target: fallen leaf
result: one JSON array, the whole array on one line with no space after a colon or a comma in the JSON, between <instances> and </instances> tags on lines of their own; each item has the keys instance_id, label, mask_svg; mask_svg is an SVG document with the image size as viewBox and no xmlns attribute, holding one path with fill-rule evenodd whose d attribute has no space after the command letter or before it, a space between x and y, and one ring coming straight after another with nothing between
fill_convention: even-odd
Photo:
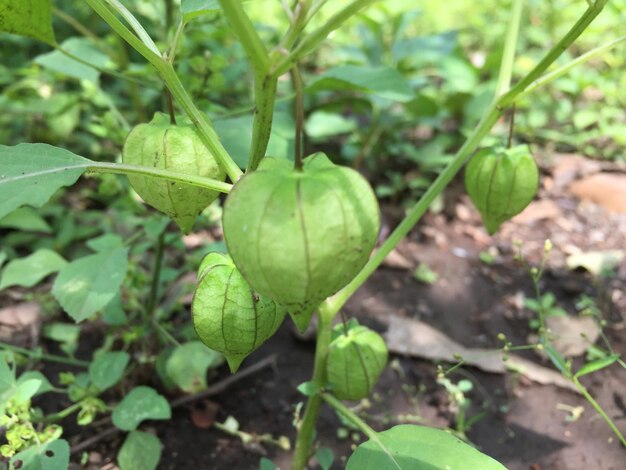
<instances>
[{"instance_id":1,"label":"fallen leaf","mask_svg":"<svg viewBox=\"0 0 626 470\"><path fill-rule=\"evenodd\" d=\"M511 221L514 223L522 225L529 225L541 220L550 219L554 219L561 216L561 210L555 202L549 199L544 199L531 203L523 212L516 216Z\"/></svg>"},{"instance_id":2,"label":"fallen leaf","mask_svg":"<svg viewBox=\"0 0 626 470\"><path fill-rule=\"evenodd\" d=\"M546 326L550 331L553 338L552 344L555 349L565 357L575 357L584 354L589 346L595 343L600 334L600 329L596 321L592 318L587 316L583 317L563 316L551 316L546 319Z\"/></svg>"},{"instance_id":3,"label":"fallen leaf","mask_svg":"<svg viewBox=\"0 0 626 470\"><path fill-rule=\"evenodd\" d=\"M413 269L414 263L395 249L388 254L383 263L386 266L391 268L411 270Z\"/></svg>"},{"instance_id":4,"label":"fallen leaf","mask_svg":"<svg viewBox=\"0 0 626 470\"><path fill-rule=\"evenodd\" d=\"M0 341L7 342L16 346L34 348L38 343L42 320L41 319L41 308L39 304L32 302L27 302L0 309Z\"/></svg>"},{"instance_id":5,"label":"fallen leaf","mask_svg":"<svg viewBox=\"0 0 626 470\"><path fill-rule=\"evenodd\" d=\"M591 273L595 276L598 276L604 273L612 271L619 266L626 256L626 251L620 250L609 250L605 251L592 251L584 253L575 253L567 257L566 262L567 268L573 270L582 267Z\"/></svg>"},{"instance_id":6,"label":"fallen leaf","mask_svg":"<svg viewBox=\"0 0 626 470\"><path fill-rule=\"evenodd\" d=\"M466 348L431 326L417 320L389 315L389 327L384 336L390 352L432 360L446 361L452 363L458 362L457 355L461 356L466 364L474 366L486 372L502 374L513 369L539 384L551 384L577 392L573 384L559 373L512 354L506 362L502 360L502 351L489 349L475 348Z\"/></svg>"},{"instance_id":7,"label":"fallen leaf","mask_svg":"<svg viewBox=\"0 0 626 470\"><path fill-rule=\"evenodd\" d=\"M216 415L220 407L220 405L216 402L208 400L202 400L194 405L191 411L190 415L192 423L198 428L203 429L208 429L212 427L215 421Z\"/></svg>"},{"instance_id":8,"label":"fallen leaf","mask_svg":"<svg viewBox=\"0 0 626 470\"><path fill-rule=\"evenodd\" d=\"M610 211L621 213L626 213L626 174L604 173L598 173L572 183L569 187L570 192L580 199L589 200L600 206Z\"/></svg>"}]
</instances>

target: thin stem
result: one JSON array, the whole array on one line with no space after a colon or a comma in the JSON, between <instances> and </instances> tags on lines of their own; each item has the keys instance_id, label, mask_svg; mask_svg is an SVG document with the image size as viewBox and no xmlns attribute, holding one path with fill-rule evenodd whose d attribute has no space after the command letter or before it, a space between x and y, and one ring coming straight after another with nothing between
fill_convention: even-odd
<instances>
[{"instance_id":1,"label":"thin stem","mask_svg":"<svg viewBox=\"0 0 626 470\"><path fill-rule=\"evenodd\" d=\"M309 17L308 14L313 0L298 0L294 8L289 29L279 44L278 49L283 50L290 50L306 26Z\"/></svg>"},{"instance_id":2,"label":"thin stem","mask_svg":"<svg viewBox=\"0 0 626 470\"><path fill-rule=\"evenodd\" d=\"M518 101L526 97L534 92L539 88L563 76L575 67L617 46L626 41L626 36L622 36L608 43L593 49L562 66L543 76L530 85L529 85L527 89L520 94L517 99Z\"/></svg>"},{"instance_id":3,"label":"thin stem","mask_svg":"<svg viewBox=\"0 0 626 470\"><path fill-rule=\"evenodd\" d=\"M153 320L151 323L156 330L173 346L180 346L181 343L170 333L156 320Z\"/></svg>"},{"instance_id":4,"label":"thin stem","mask_svg":"<svg viewBox=\"0 0 626 470\"><path fill-rule=\"evenodd\" d=\"M515 124L516 108L515 103L511 106L510 115L509 132L508 139L507 148L511 149L513 140Z\"/></svg>"},{"instance_id":5,"label":"thin stem","mask_svg":"<svg viewBox=\"0 0 626 470\"><path fill-rule=\"evenodd\" d=\"M176 121L174 105L171 92L166 88L164 91L168 110L170 118L170 124L174 126L178 123Z\"/></svg>"},{"instance_id":6,"label":"thin stem","mask_svg":"<svg viewBox=\"0 0 626 470\"><path fill-rule=\"evenodd\" d=\"M0 349L14 352L36 360L40 359L45 361L74 366L83 367L85 368L89 366L89 362L71 358L50 354L37 352L2 342L0 342Z\"/></svg>"},{"instance_id":7,"label":"thin stem","mask_svg":"<svg viewBox=\"0 0 626 470\"><path fill-rule=\"evenodd\" d=\"M82 405L80 402L78 402L56 413L45 416L42 421L46 423L58 421L63 419L69 416L80 409Z\"/></svg>"},{"instance_id":8,"label":"thin stem","mask_svg":"<svg viewBox=\"0 0 626 470\"><path fill-rule=\"evenodd\" d=\"M348 419L371 440L377 444L387 455L398 469L402 470L402 468L381 440L377 432L373 429L355 413L342 403L342 402L332 395L327 393L322 393L320 397L337 411L343 415Z\"/></svg>"},{"instance_id":9,"label":"thin stem","mask_svg":"<svg viewBox=\"0 0 626 470\"><path fill-rule=\"evenodd\" d=\"M182 34L186 25L186 23L181 19L178 26L176 31L171 45L168 51L167 55L167 59L170 64L174 63L179 43L181 38L182 38Z\"/></svg>"},{"instance_id":10,"label":"thin stem","mask_svg":"<svg viewBox=\"0 0 626 470\"><path fill-rule=\"evenodd\" d=\"M268 51L247 14L246 14L240 1L226 0L218 0L231 26L242 45L255 71L255 74L264 74L268 71L270 63Z\"/></svg>"},{"instance_id":11,"label":"thin stem","mask_svg":"<svg viewBox=\"0 0 626 470\"><path fill-rule=\"evenodd\" d=\"M305 56L318 47L328 36L331 33L343 25L346 21L352 17L362 9L374 2L376 0L354 0L334 15L322 26L304 37L292 52L281 60L275 65L274 70L276 75L281 75L290 69L294 64L298 62Z\"/></svg>"},{"instance_id":12,"label":"thin stem","mask_svg":"<svg viewBox=\"0 0 626 470\"><path fill-rule=\"evenodd\" d=\"M187 184L213 190L224 193L229 193L232 188L231 184L208 178L177 172L172 171L133 165L99 162L90 161L84 165L87 173L108 173L128 175L137 175L154 177L180 183Z\"/></svg>"},{"instance_id":13,"label":"thin stem","mask_svg":"<svg viewBox=\"0 0 626 470\"><path fill-rule=\"evenodd\" d=\"M153 270L152 275L151 286L146 308L146 317L156 321L155 310L157 300L161 274L161 271L163 263L164 243L166 232L166 226L159 235L157 239Z\"/></svg>"},{"instance_id":14,"label":"thin stem","mask_svg":"<svg viewBox=\"0 0 626 470\"><path fill-rule=\"evenodd\" d=\"M154 53L159 56L162 56L160 51L150 36L140 23L135 17L122 3L117 0L105 0L110 6L114 10L129 24L143 43Z\"/></svg>"},{"instance_id":15,"label":"thin stem","mask_svg":"<svg viewBox=\"0 0 626 470\"><path fill-rule=\"evenodd\" d=\"M507 107L511 106L520 94L542 74L565 51L599 14L607 0L598 0L593 6L589 8L561 40L546 55L539 64L509 91L495 100L472 133L448 165L382 245L377 252L373 255L360 273L345 287L334 296L326 301L330 310L336 314L352 295L368 278L378 267L392 250L408 233L424 214L430 205L460 170L472 153L480 144L482 140L490 131Z\"/></svg>"},{"instance_id":16,"label":"thin stem","mask_svg":"<svg viewBox=\"0 0 626 470\"><path fill-rule=\"evenodd\" d=\"M98 48L104 52L108 55L110 55L110 52L107 47L102 44L103 41L95 34L74 17L60 9L54 6L53 5L52 10L53 14L64 22L71 26L73 28L79 33L87 38L91 39L98 47Z\"/></svg>"},{"instance_id":17,"label":"thin stem","mask_svg":"<svg viewBox=\"0 0 626 470\"><path fill-rule=\"evenodd\" d=\"M297 63L291 70L292 85L295 93L294 106L295 128L295 149L294 168L298 171L302 171L303 149L302 151L303 137L304 107L304 90L302 77L300 73Z\"/></svg>"},{"instance_id":18,"label":"thin stem","mask_svg":"<svg viewBox=\"0 0 626 470\"><path fill-rule=\"evenodd\" d=\"M525 0L514 0L509 24L508 25L502 61L496 89L496 98L505 93L510 87L515 56L516 49L518 41L519 32L523 9Z\"/></svg>"},{"instance_id":19,"label":"thin stem","mask_svg":"<svg viewBox=\"0 0 626 470\"><path fill-rule=\"evenodd\" d=\"M614 433L618 438L623 446L626 447L626 439L611 419L579 380L576 376L571 378L574 384L585 398L592 406L596 411L605 421Z\"/></svg>"},{"instance_id":20,"label":"thin stem","mask_svg":"<svg viewBox=\"0 0 626 470\"><path fill-rule=\"evenodd\" d=\"M306 405L304 415L298 426L298 432L297 436L293 462L293 470L304 470L310 457L315 427L319 414L321 406L321 396L318 394L309 398ZM333 314L327 308L323 303L319 310L318 319L318 327L313 376L312 380L316 383L319 389L323 388L326 382L326 358L331 339Z\"/></svg>"}]
</instances>

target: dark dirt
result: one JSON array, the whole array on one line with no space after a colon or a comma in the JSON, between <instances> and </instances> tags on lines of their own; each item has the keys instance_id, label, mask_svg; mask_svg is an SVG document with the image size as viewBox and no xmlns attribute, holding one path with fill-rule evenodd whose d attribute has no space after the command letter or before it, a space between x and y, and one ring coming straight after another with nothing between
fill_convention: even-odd
<instances>
[{"instance_id":1,"label":"dark dirt","mask_svg":"<svg viewBox=\"0 0 626 470\"><path fill-rule=\"evenodd\" d=\"M615 277L598 282L585 270L568 270L566 264L567 256L578 250L624 250L626 243L626 215L609 213L597 205L579 202L547 174L539 203L535 203L523 217L505 224L499 234L491 239L481 226L479 218L465 197L451 198L443 213L428 215L417 230L397 250L407 267L425 263L440 276L432 286L417 282L411 269L386 266L379 270L351 300L344 312L383 333L390 314L408 317L427 322L466 347L499 348L498 334L503 333L516 345L528 344L530 312L520 304L521 294L532 295L533 290L528 273L514 258L513 239L520 239L529 264L539 263L545 238L551 238L555 246L542 282L542 291L555 293L558 305L575 314L575 301L582 293L595 297L607 323L604 330L614 350L626 357L626 259L622 260ZM626 452L604 422L581 395L549 385L540 386L517 374L498 375L485 373L471 367L460 367L448 376L454 382L464 378L473 381L471 417L486 413L474 423L467 435L471 442L512 470L626 470ZM244 367L272 354L277 354L276 369L266 368L209 399L218 405L217 421L234 416L244 432L287 437L294 443L293 413L302 398L295 388L310 377L314 351L312 342L297 338L289 321L285 323L277 335L245 361ZM419 358L392 356L371 400L360 406L360 413L377 430L410 421L440 427L455 427L455 415L444 388L437 384L437 365ZM160 470L196 469L257 469L264 454L283 470L290 468L291 453L270 444L246 446L237 438L216 429L199 429L192 421L192 406L176 408L171 421L141 427L156 432L164 444ZM616 365L584 378L583 382L621 431L626 434L626 370ZM336 457L333 469L343 468L355 440L338 438L338 429L343 426L332 410L324 407L318 426L318 444L332 448ZM122 440L120 436L96 445L92 452L93 468L116 468L112 462ZM491 266L480 261L478 255L493 245L499 249ZM567 421L568 412L559 410L564 405L585 408L576 421ZM518 354L547 367L551 365L532 351L523 351ZM215 380L228 376L225 368ZM89 436L75 436L73 444ZM574 365L580 365L583 358L574 358Z\"/></svg>"}]
</instances>

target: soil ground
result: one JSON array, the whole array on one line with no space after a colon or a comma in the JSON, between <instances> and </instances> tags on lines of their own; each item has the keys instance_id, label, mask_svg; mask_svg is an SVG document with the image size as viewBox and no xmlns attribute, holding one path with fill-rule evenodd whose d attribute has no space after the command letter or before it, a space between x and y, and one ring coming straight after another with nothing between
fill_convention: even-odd
<instances>
[{"instance_id":1,"label":"soil ground","mask_svg":"<svg viewBox=\"0 0 626 470\"><path fill-rule=\"evenodd\" d=\"M454 189L449 192L445 209L439 214L429 214L397 251L398 258L380 269L350 301L344 312L380 332L385 332L391 315L417 319L429 324L466 347L499 348L498 334L503 332L514 345L529 344L529 321L535 314L524 308L521 299L534 293L528 272L515 259L514 239L523 240L522 250L529 264L539 265L545 238L555 243L541 285L542 291L555 293L557 304L574 315L576 298L585 293L595 298L606 323L604 331L614 350L626 358L626 258L616 269L614 276L599 281L585 269L568 270L567 257L578 252L626 249L626 215L610 212L599 205L579 200L566 189L571 182L584 177L584 162L577 161L573 168L556 165L544 178L540 199L520 217L504 225L498 235L489 238L467 198ZM469 417L478 417L466 435L478 448L502 462L509 470L626 470L626 451L586 400L577 393L550 385L539 385L518 374L490 374L465 365L447 376L454 382L468 378L473 384ZM236 418L244 432L288 437L294 443L293 413L303 398L295 388L310 377L314 351L314 342L296 336L290 322L285 322L278 334L245 361L244 367L276 353L276 367L263 369L210 398L209 407L218 407L217 419L223 422L229 415ZM454 428L457 423L454 407L443 387L437 383L437 364L419 358L393 355L375 390L372 399L359 405L360 412L374 428L381 429L407 422ZM216 429L197 427L198 405L175 408L172 420L162 423L153 422L147 427L158 434L165 446L159 469L257 469L260 457L265 455L283 470L290 468L291 453L270 444L246 446L239 439ZM626 434L626 370L617 364L582 380L620 430ZM344 427L332 410L324 408L317 428L319 445L332 448L336 457L333 469L343 468L359 433L349 432L347 438L338 436ZM115 468L111 462L121 442L121 435L98 443L91 451L92 468ZM418 282L412 272L419 263L426 263L439 277L432 285ZM531 350L517 353L550 369L550 363ZM577 419L569 420L563 405L585 409ZM478 254L494 246L492 265L480 260ZM574 357L574 366L581 365L582 357ZM228 376L224 367L216 380ZM88 436L76 436L74 443ZM388 226L396 222L389 216Z\"/></svg>"}]
</instances>

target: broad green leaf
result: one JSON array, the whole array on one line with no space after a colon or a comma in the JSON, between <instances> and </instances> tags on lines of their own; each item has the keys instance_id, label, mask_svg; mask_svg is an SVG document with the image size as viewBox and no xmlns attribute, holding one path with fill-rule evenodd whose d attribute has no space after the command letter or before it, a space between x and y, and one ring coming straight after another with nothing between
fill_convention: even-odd
<instances>
[{"instance_id":1,"label":"broad green leaf","mask_svg":"<svg viewBox=\"0 0 626 470\"><path fill-rule=\"evenodd\" d=\"M29 207L22 207L10 213L0 220L0 227L3 228L17 229L23 231L29 231L45 233L51 233L52 229L42 216L41 216L33 209Z\"/></svg>"},{"instance_id":2,"label":"broad green leaf","mask_svg":"<svg viewBox=\"0 0 626 470\"><path fill-rule=\"evenodd\" d=\"M62 269L67 263L65 259L52 250L42 248L29 256L9 262L3 270L0 279L0 290L16 285L26 287L32 287L47 276Z\"/></svg>"},{"instance_id":3,"label":"broad green leaf","mask_svg":"<svg viewBox=\"0 0 626 470\"><path fill-rule=\"evenodd\" d=\"M584 365L576 372L575 377L580 377L597 371L607 367L611 365L621 358L619 354L615 354L599 359L595 360Z\"/></svg>"},{"instance_id":4,"label":"broad green leaf","mask_svg":"<svg viewBox=\"0 0 626 470\"><path fill-rule=\"evenodd\" d=\"M162 445L159 439L154 435L140 431L132 431L126 438L118 454L118 463L121 470L155 470L161 458Z\"/></svg>"},{"instance_id":5,"label":"broad green leaf","mask_svg":"<svg viewBox=\"0 0 626 470\"><path fill-rule=\"evenodd\" d=\"M120 287L127 271L128 255L128 248L119 248L114 250L99 253L81 258L66 265L60 272L53 286L52 293L67 313L77 322L87 319L103 308L114 298Z\"/></svg>"},{"instance_id":6,"label":"broad green leaf","mask_svg":"<svg viewBox=\"0 0 626 470\"><path fill-rule=\"evenodd\" d=\"M40 40L49 44L56 44L54 32L52 26L52 5L51 0L0 0L0 31L16 34L29 37Z\"/></svg>"},{"instance_id":7,"label":"broad green leaf","mask_svg":"<svg viewBox=\"0 0 626 470\"><path fill-rule=\"evenodd\" d=\"M170 419L171 415L171 411L170 406L167 400L153 389L145 386L140 386L132 389L130 393L116 406L112 414L112 420L114 425L118 428L125 431L134 431L140 423L145 420L161 420Z\"/></svg>"},{"instance_id":8,"label":"broad green leaf","mask_svg":"<svg viewBox=\"0 0 626 470\"><path fill-rule=\"evenodd\" d=\"M110 61L108 56L104 54L97 48L93 44L90 40L83 38L69 38L61 44L60 48L72 55L94 66L80 62L57 50L41 55L35 58L35 62L45 68L80 80L86 80L94 83L98 82L100 72L97 68L106 68Z\"/></svg>"},{"instance_id":9,"label":"broad green leaf","mask_svg":"<svg viewBox=\"0 0 626 470\"><path fill-rule=\"evenodd\" d=\"M24 403L29 401L32 397L36 395L42 384L40 379L36 378L29 378L29 379L18 381L12 397L17 403Z\"/></svg>"},{"instance_id":10,"label":"broad green leaf","mask_svg":"<svg viewBox=\"0 0 626 470\"><path fill-rule=\"evenodd\" d=\"M85 170L89 161L66 150L45 144L20 144L16 146L6 146L0 145L0 218L5 216L22 205L27 205L39 207L46 203L49 199L60 187L74 184Z\"/></svg>"},{"instance_id":11,"label":"broad green leaf","mask_svg":"<svg viewBox=\"0 0 626 470\"><path fill-rule=\"evenodd\" d=\"M350 90L370 93L386 99L402 102L408 102L416 97L410 85L396 69L386 66L375 67L350 65L343 65L328 70L316 81L308 87L308 91L329 90Z\"/></svg>"},{"instance_id":12,"label":"broad green leaf","mask_svg":"<svg viewBox=\"0 0 626 470\"><path fill-rule=\"evenodd\" d=\"M111 351L102 353L96 356L89 366L88 370L90 379L94 385L102 391L111 387L117 383L122 377L130 359L129 353L121 351Z\"/></svg>"},{"instance_id":13,"label":"broad green leaf","mask_svg":"<svg viewBox=\"0 0 626 470\"><path fill-rule=\"evenodd\" d=\"M223 356L220 354L208 348L202 343L198 341L194 341L176 347L167 360L165 366L165 370L168 377L182 390L189 393L194 393L204 389L207 387L206 377L208 369L217 367L223 363Z\"/></svg>"},{"instance_id":14,"label":"broad green leaf","mask_svg":"<svg viewBox=\"0 0 626 470\"><path fill-rule=\"evenodd\" d=\"M309 116L305 125L306 134L313 138L321 138L354 132L353 131L357 128L357 124L355 120L345 117L340 114L321 111L315 111Z\"/></svg>"},{"instance_id":15,"label":"broad green leaf","mask_svg":"<svg viewBox=\"0 0 626 470\"><path fill-rule=\"evenodd\" d=\"M67 470L69 466L69 460L70 448L68 442L62 439L60 439L40 445L31 447L24 451L17 454L11 459L9 469L14 470Z\"/></svg>"},{"instance_id":16,"label":"broad green leaf","mask_svg":"<svg viewBox=\"0 0 626 470\"><path fill-rule=\"evenodd\" d=\"M465 443L450 433L439 429L413 425L399 425L378 434L381 442L393 456L393 460L376 442L370 440L360 445L348 460L346 470L464 470L468 469L493 470L506 470L502 464Z\"/></svg>"},{"instance_id":17,"label":"broad green leaf","mask_svg":"<svg viewBox=\"0 0 626 470\"><path fill-rule=\"evenodd\" d=\"M27 371L22 373L18 379L17 384L19 385L29 380L37 380L39 385L36 391L35 390L35 395L39 395L54 390L54 388L47 378L39 371Z\"/></svg>"}]
</instances>

